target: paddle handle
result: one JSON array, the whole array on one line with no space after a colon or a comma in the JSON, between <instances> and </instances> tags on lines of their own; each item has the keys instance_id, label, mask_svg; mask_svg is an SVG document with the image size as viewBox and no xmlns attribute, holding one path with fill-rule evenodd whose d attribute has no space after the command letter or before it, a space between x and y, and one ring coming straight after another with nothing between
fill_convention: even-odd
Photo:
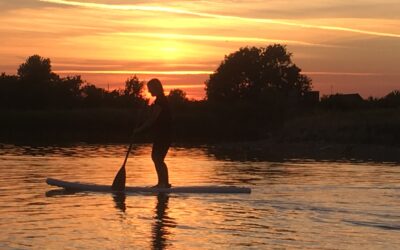
<instances>
[{"instance_id":1,"label":"paddle handle","mask_svg":"<svg viewBox=\"0 0 400 250\"><path fill-rule=\"evenodd\" d=\"M127 151L126 156L125 158L122 166L124 167L126 165L130 152L132 148L133 142L132 138L131 141L131 142L129 146Z\"/></svg>"},{"instance_id":2,"label":"paddle handle","mask_svg":"<svg viewBox=\"0 0 400 250\"><path fill-rule=\"evenodd\" d=\"M122 165L122 167L125 167L126 164L131 150L132 149L135 133L134 131L138 128L140 127L139 122L136 122L136 124L132 131L132 136L130 138L130 143L125 157L124 161ZM139 109L137 113L137 119L140 119L144 110L144 108L140 109Z\"/></svg>"},{"instance_id":3,"label":"paddle handle","mask_svg":"<svg viewBox=\"0 0 400 250\"><path fill-rule=\"evenodd\" d=\"M136 124L132 131L132 136L130 138L130 143L127 151L126 156L123 163L122 167L124 167L126 165L127 161L128 158L133 145L133 144L135 133L134 131L140 126L138 121L137 123L136 121ZM141 116L143 112L143 109L139 110L137 114L137 118L138 120Z\"/></svg>"}]
</instances>

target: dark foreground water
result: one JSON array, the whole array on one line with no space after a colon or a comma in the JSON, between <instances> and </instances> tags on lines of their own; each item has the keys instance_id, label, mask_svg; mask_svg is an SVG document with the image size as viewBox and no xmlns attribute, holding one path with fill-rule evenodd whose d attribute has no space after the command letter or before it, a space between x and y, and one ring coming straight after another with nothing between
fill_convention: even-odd
<instances>
[{"instance_id":1,"label":"dark foreground water","mask_svg":"<svg viewBox=\"0 0 400 250\"><path fill-rule=\"evenodd\" d=\"M80 193L68 194L45 184L45 178L50 177L109 185L122 163L126 145L88 145L82 144L65 147L49 146L44 147L0 145L0 249L208 249L269 249L273 248L324 249L398 249L400 245L400 167L391 163L367 163L325 162L290 160L280 162L260 161L232 161L225 154L222 158L210 147L173 147L167 158L171 181L175 186L188 185L230 185L249 186L254 191L250 194L231 195L223 194L174 194L161 196L137 194L124 196L96 193ZM127 183L131 185L155 185L156 175L149 157L150 145L136 145L127 166L128 176Z\"/></svg>"}]
</instances>

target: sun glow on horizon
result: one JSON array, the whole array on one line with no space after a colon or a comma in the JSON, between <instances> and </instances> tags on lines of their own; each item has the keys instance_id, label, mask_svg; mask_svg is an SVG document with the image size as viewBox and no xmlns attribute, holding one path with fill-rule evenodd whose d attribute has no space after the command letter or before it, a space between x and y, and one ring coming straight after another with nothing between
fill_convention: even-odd
<instances>
[{"instance_id":1,"label":"sun glow on horizon","mask_svg":"<svg viewBox=\"0 0 400 250\"><path fill-rule=\"evenodd\" d=\"M214 72L212 71L199 71L201 70L195 71L155 71L133 70L75 70L71 69L73 70L55 70L56 73L61 74L78 74L82 73L89 74L136 74L157 75L206 75L211 74Z\"/></svg>"},{"instance_id":2,"label":"sun glow on horizon","mask_svg":"<svg viewBox=\"0 0 400 250\"><path fill-rule=\"evenodd\" d=\"M326 44L322 44L293 40L289 40L271 39L255 37L245 37L206 35L192 35L188 34L166 33L147 33L141 32L143 33L137 32L115 32L110 35L121 36L130 36L145 37L162 39L177 40L194 40L203 41L236 42L271 43L294 44L308 46L333 47L341 47L339 46Z\"/></svg>"},{"instance_id":3,"label":"sun glow on horizon","mask_svg":"<svg viewBox=\"0 0 400 250\"><path fill-rule=\"evenodd\" d=\"M236 1L221 0L217 1L163 1L152 0L136 3L125 0L92 0L88 1L70 0L33 0L29 2L9 1L0 17L2 38L0 42L0 72L15 74L17 68L29 55L38 54L52 60L53 70L60 75L81 74L87 81L103 87L111 84L115 88L122 86L127 77L137 73L146 80L158 76L167 86L182 86L190 96L200 99L204 97L204 82L217 68L225 56L245 46L264 47L275 43L286 44L289 51L293 53L293 60L313 81L314 88L324 93L329 92L332 86L337 86L338 91L359 92L364 96L381 94L400 84L397 63L400 53L400 7L389 0L367 0L368 4L360 1L351 8L343 1L324 1L310 0L302 3L288 0L267 2L258 0Z\"/></svg>"}]
</instances>

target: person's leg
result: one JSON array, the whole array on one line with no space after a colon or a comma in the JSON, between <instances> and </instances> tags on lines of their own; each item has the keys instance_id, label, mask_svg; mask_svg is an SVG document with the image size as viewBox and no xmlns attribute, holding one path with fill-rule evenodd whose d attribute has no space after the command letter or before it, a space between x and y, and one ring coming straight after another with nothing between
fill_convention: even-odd
<instances>
[{"instance_id":1,"label":"person's leg","mask_svg":"<svg viewBox=\"0 0 400 250\"><path fill-rule=\"evenodd\" d=\"M170 144L168 143L155 143L153 144L152 153L152 159L155 165L155 166L157 173L158 178L158 182L157 186L164 187L170 187L169 181L169 177L167 165L165 164L164 160L168 151Z\"/></svg>"}]
</instances>

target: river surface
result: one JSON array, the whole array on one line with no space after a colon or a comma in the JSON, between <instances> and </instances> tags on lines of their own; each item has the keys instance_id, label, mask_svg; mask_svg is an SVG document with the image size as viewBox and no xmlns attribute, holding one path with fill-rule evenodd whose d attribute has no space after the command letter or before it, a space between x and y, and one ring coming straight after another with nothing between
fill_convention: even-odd
<instances>
[{"instance_id":1,"label":"river surface","mask_svg":"<svg viewBox=\"0 0 400 250\"><path fill-rule=\"evenodd\" d=\"M167 195L143 194L115 195L107 193L68 193L45 184L46 177L59 178L65 180L110 184L123 161L127 145L97 145L77 144L66 146L21 146L0 144L0 249L274 249L400 249L400 166L395 163L385 163L300 160L292 159L276 162L257 159L240 159L209 146L171 148L166 160L170 171L170 181L174 186L197 185L234 185L252 187L252 194L173 194ZM134 147L127 165L127 184L133 186L149 186L155 184L156 176L150 157L151 145L143 144Z\"/></svg>"}]
</instances>

